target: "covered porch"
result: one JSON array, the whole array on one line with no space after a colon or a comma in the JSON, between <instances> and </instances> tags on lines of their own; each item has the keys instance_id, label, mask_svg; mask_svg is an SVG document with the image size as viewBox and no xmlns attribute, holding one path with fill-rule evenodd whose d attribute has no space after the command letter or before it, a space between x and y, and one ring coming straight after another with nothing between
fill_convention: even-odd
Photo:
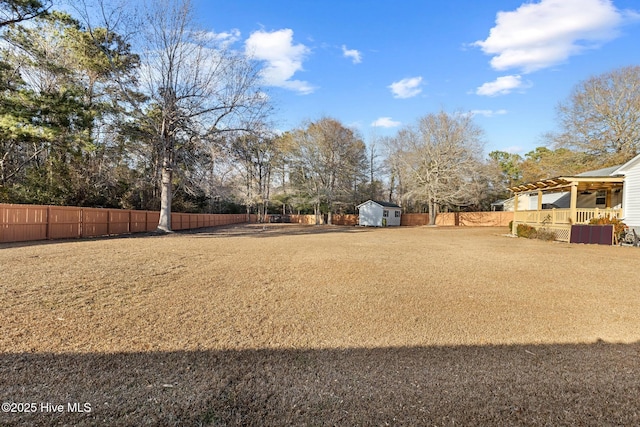
<instances>
[{"instance_id":1,"label":"covered porch","mask_svg":"<svg viewBox=\"0 0 640 427\"><path fill-rule=\"evenodd\" d=\"M571 224L589 224L592 219L602 217L623 218L622 198L624 181L624 176L611 176L606 172L612 172L615 168L609 168L573 176L560 177L532 182L509 188L514 194L514 218L512 231L515 235L517 224L525 224L538 228L546 228L556 234L556 240L570 242Z\"/></svg>"}]
</instances>

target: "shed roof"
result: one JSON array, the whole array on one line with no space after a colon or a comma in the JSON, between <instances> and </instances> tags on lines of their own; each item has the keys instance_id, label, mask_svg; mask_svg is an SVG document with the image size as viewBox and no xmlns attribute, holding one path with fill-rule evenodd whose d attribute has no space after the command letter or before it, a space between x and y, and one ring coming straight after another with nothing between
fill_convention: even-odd
<instances>
[{"instance_id":1,"label":"shed roof","mask_svg":"<svg viewBox=\"0 0 640 427\"><path fill-rule=\"evenodd\" d=\"M377 204L383 207L396 208L400 209L401 207L398 205L394 203L381 201L371 200L371 199L364 202L357 206L357 208L359 208L365 204L369 202L372 202Z\"/></svg>"}]
</instances>

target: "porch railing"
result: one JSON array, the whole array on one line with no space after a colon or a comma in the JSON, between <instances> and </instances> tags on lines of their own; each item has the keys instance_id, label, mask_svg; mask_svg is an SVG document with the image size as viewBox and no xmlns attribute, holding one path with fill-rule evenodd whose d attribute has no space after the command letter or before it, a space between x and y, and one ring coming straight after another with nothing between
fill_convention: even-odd
<instances>
[{"instance_id":1,"label":"porch railing","mask_svg":"<svg viewBox=\"0 0 640 427\"><path fill-rule=\"evenodd\" d=\"M548 209L550 210L530 211L520 211L514 212L514 232L517 224L526 224L538 228L543 227L552 231L556 234L556 240L569 242L571 233L571 209ZM593 218L606 217L622 219L622 209L604 209L592 208L590 209L580 208L576 210L576 220L575 224L588 224Z\"/></svg>"},{"instance_id":2,"label":"porch railing","mask_svg":"<svg viewBox=\"0 0 640 427\"><path fill-rule=\"evenodd\" d=\"M532 224L546 224L550 225L561 224L571 224L571 209L547 209L549 210L531 211L518 211L514 213L514 222ZM594 218L607 217L622 219L622 209L618 209L578 208L576 211L576 220L575 224L588 224Z\"/></svg>"}]
</instances>

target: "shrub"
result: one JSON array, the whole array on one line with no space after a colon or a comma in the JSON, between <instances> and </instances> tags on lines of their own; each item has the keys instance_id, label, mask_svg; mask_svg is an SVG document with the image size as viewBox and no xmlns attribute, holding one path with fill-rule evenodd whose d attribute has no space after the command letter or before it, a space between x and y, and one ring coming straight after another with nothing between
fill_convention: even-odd
<instances>
[{"instance_id":1,"label":"shrub","mask_svg":"<svg viewBox=\"0 0 640 427\"><path fill-rule=\"evenodd\" d=\"M616 242L620 241L624 237L625 233L628 228L628 226L618 218L608 216L606 217L592 218L589 223L591 225L609 225L609 224L614 226L614 234Z\"/></svg>"},{"instance_id":2,"label":"shrub","mask_svg":"<svg viewBox=\"0 0 640 427\"><path fill-rule=\"evenodd\" d=\"M531 238L535 238L537 233L537 231L534 227L524 224L518 224L517 226L516 233L518 237Z\"/></svg>"},{"instance_id":3,"label":"shrub","mask_svg":"<svg viewBox=\"0 0 640 427\"><path fill-rule=\"evenodd\" d=\"M537 230L536 237L538 239L548 241L555 241L557 236L556 237L556 233L550 230L543 228Z\"/></svg>"},{"instance_id":4,"label":"shrub","mask_svg":"<svg viewBox=\"0 0 640 427\"><path fill-rule=\"evenodd\" d=\"M508 225L509 229L509 233L512 233L513 227L512 228L513 224L513 220L511 221L510 221Z\"/></svg>"},{"instance_id":5,"label":"shrub","mask_svg":"<svg viewBox=\"0 0 640 427\"><path fill-rule=\"evenodd\" d=\"M524 224L519 224L517 227L517 236L520 237L532 239L538 239L546 241L552 241L556 240L556 233L552 231L545 228L541 228L537 229L534 227Z\"/></svg>"}]
</instances>

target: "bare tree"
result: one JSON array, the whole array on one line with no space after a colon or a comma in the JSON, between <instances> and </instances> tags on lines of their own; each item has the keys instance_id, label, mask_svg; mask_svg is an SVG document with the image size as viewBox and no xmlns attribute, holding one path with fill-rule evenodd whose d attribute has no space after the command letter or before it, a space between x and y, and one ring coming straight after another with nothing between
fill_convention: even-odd
<instances>
[{"instance_id":1,"label":"bare tree","mask_svg":"<svg viewBox=\"0 0 640 427\"><path fill-rule=\"evenodd\" d=\"M295 180L297 185L308 195L314 206L314 210L318 219L321 204L326 203L328 210L328 224L332 222L332 214L339 203L344 199L345 195L352 194L354 178L360 172L366 170L366 148L364 143L354 131L344 126L337 120L325 117L291 134L294 147Z\"/></svg>"},{"instance_id":2,"label":"bare tree","mask_svg":"<svg viewBox=\"0 0 640 427\"><path fill-rule=\"evenodd\" d=\"M161 118L156 124L156 135L163 148L161 209L159 230L170 230L170 218L172 194L172 180L176 154L181 148L181 140L193 134L213 135L235 129L247 129L265 104L265 96L257 89L258 69L242 55L216 43L211 35L196 29L193 23L192 9L188 0L178 1L164 0L153 2L152 10L145 16L149 30L146 35L146 53L143 57L143 69L146 73L143 78L146 82L148 95L161 109Z\"/></svg>"},{"instance_id":3,"label":"bare tree","mask_svg":"<svg viewBox=\"0 0 640 427\"><path fill-rule=\"evenodd\" d=\"M231 135L227 140L226 148L230 158L234 160L236 167L243 176L244 197L248 215L253 204L258 208L259 221L265 221L270 198L272 175L274 168L279 156L278 148L275 136L267 132L257 132L243 132L238 135Z\"/></svg>"},{"instance_id":4,"label":"bare tree","mask_svg":"<svg viewBox=\"0 0 640 427\"><path fill-rule=\"evenodd\" d=\"M441 111L437 114L430 114L420 119L417 125L405 127L390 141L391 162L406 189L405 198L428 204L431 224L435 224L437 214L442 206L458 206L472 203L475 195L472 189L477 181L482 165L483 132L472 120L471 115L458 113L451 115Z\"/></svg>"},{"instance_id":5,"label":"bare tree","mask_svg":"<svg viewBox=\"0 0 640 427\"><path fill-rule=\"evenodd\" d=\"M585 153L595 158L600 165L613 165L625 162L640 152L640 66L628 66L587 79L576 86L567 100L559 105L557 109L561 129L560 133L547 135L550 140L560 146Z\"/></svg>"},{"instance_id":6,"label":"bare tree","mask_svg":"<svg viewBox=\"0 0 640 427\"><path fill-rule=\"evenodd\" d=\"M190 0L157 0L147 2L136 25L141 32L140 89L146 96L145 100L134 96L123 86L122 93L130 103L135 117L150 133L146 136L158 147L160 172L161 200L159 230L168 232L171 228L171 212L174 172L179 158L187 158L186 153L197 139L199 146L214 142L222 132L251 129L254 123L262 120L268 109L267 97L258 87L259 71L254 63L243 54L233 50L210 32L202 31L196 26ZM106 29L129 21L122 18L133 11L112 8L106 0L96 0ZM85 15L89 20L91 15L88 11Z\"/></svg>"},{"instance_id":7,"label":"bare tree","mask_svg":"<svg viewBox=\"0 0 640 427\"><path fill-rule=\"evenodd\" d=\"M316 219L316 224L319 224L320 206L323 199L322 171L323 157L319 146L310 135L310 133L303 129L298 129L288 134L292 148L292 166L291 177L292 185L296 188L298 203L306 201L312 205Z\"/></svg>"},{"instance_id":8,"label":"bare tree","mask_svg":"<svg viewBox=\"0 0 640 427\"><path fill-rule=\"evenodd\" d=\"M372 200L381 200L385 198L383 184L381 177L385 171L381 159L380 151L378 145L380 141L376 138L368 145L367 162L368 164L367 169L368 179L366 191L361 194Z\"/></svg>"},{"instance_id":9,"label":"bare tree","mask_svg":"<svg viewBox=\"0 0 640 427\"><path fill-rule=\"evenodd\" d=\"M287 214L287 208L292 209L291 203L294 196L293 189L290 182L290 177L292 158L292 140L290 132L286 132L277 136L274 141L276 155L272 159L271 164L273 175L273 184L274 186L273 199L281 204L283 216Z\"/></svg>"}]
</instances>

